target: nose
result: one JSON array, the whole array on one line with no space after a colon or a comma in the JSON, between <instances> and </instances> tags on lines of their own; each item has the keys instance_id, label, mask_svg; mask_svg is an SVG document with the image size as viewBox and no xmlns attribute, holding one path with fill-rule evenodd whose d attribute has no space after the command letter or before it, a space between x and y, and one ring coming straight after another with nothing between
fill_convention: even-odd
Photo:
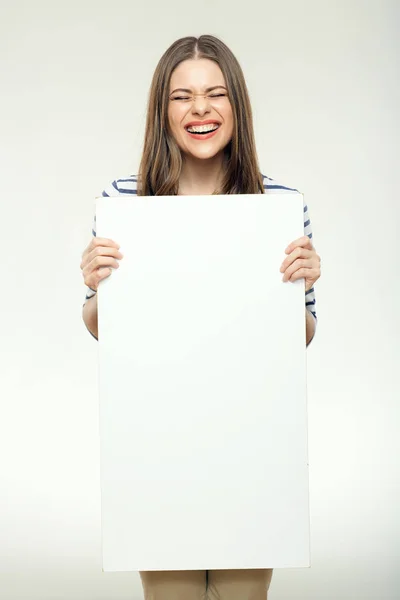
<instances>
[{"instance_id":1,"label":"nose","mask_svg":"<svg viewBox=\"0 0 400 600\"><path fill-rule=\"evenodd\" d=\"M193 100L192 111L193 114L203 115L210 111L210 106L208 98L207 98L203 96L195 96Z\"/></svg>"}]
</instances>

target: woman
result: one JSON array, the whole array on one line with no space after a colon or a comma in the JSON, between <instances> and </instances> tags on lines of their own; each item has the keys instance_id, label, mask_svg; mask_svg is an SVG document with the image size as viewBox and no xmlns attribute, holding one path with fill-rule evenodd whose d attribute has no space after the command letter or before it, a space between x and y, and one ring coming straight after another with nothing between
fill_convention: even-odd
<instances>
[{"instance_id":1,"label":"woman","mask_svg":"<svg viewBox=\"0 0 400 600\"><path fill-rule=\"evenodd\" d=\"M286 193L296 191L279 185L260 173L255 146L250 102L243 74L238 62L226 45L212 35L198 38L188 37L176 41L163 55L154 74L150 93L143 153L138 175L115 181L103 192L103 196L136 195L180 195ZM273 569L252 570L161 572L142 572L141 576L146 600L198 600L202 598L213 600L266 600ZM314 284L320 276L320 259L311 243L312 233L306 205L304 211L304 236L292 242L283 252L283 263L279 266L283 280L292 282L301 278L305 279L306 342L308 346L314 335L316 323ZM109 276L122 258L118 244L112 240L96 238L94 229L94 237L83 253L81 267L85 283L88 287L83 313L83 319L90 333L97 339L97 290L100 281Z\"/></svg>"}]
</instances>

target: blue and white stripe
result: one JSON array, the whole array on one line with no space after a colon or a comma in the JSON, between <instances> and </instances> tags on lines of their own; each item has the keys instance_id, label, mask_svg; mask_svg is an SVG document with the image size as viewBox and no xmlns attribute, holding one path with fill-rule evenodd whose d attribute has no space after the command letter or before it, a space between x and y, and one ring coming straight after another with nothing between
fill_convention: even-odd
<instances>
[{"instance_id":1,"label":"blue and white stripe","mask_svg":"<svg viewBox=\"0 0 400 600\"><path fill-rule=\"evenodd\" d=\"M131 176L113 181L102 193L102 197L112 197L124 195L137 195L137 176ZM264 175L263 180L265 193L286 193L291 192L298 193L298 190L281 185L274 180ZM305 305L307 309L313 316L317 322L315 291L313 287L305 295ZM304 234L312 239L311 223L308 212L308 206L304 203ZM97 293L90 288L87 288L85 303L90 298ZM92 231L92 235L96 237L96 219L94 216Z\"/></svg>"}]
</instances>

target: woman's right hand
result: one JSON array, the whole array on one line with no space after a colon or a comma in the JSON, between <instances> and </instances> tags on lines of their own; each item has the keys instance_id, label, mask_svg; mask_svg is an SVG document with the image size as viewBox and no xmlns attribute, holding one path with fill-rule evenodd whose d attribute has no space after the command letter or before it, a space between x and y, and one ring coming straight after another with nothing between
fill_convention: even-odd
<instances>
[{"instance_id":1,"label":"woman's right hand","mask_svg":"<svg viewBox=\"0 0 400 600\"><path fill-rule=\"evenodd\" d=\"M118 260L124 257L119 251L120 246L112 240L104 238L93 237L90 243L84 251L82 255L82 261L80 266L84 280L85 285L97 292L99 282L103 279L110 276L112 272L112 268L119 268L119 264Z\"/></svg>"}]
</instances>

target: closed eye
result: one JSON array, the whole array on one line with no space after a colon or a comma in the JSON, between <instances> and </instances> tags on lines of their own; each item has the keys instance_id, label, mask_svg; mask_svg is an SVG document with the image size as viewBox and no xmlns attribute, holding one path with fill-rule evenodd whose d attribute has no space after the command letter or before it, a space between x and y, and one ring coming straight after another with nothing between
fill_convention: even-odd
<instances>
[{"instance_id":1,"label":"closed eye","mask_svg":"<svg viewBox=\"0 0 400 600\"><path fill-rule=\"evenodd\" d=\"M171 98L171 101L188 101L193 100L194 96L175 96ZM211 93L206 96L209 98L214 98L227 97L226 93L220 92L222 93Z\"/></svg>"}]
</instances>

